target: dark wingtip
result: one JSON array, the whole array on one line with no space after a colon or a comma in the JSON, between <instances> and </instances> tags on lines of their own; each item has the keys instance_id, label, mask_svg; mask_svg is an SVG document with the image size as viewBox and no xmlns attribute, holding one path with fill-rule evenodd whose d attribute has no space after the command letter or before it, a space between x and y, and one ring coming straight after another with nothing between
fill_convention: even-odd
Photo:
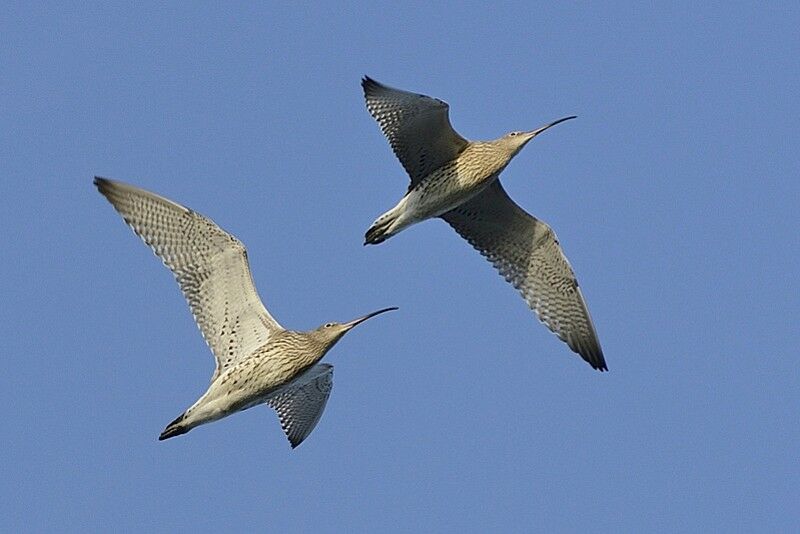
<instances>
[{"instance_id":1,"label":"dark wingtip","mask_svg":"<svg viewBox=\"0 0 800 534\"><path fill-rule=\"evenodd\" d=\"M111 183L109 179L98 176L95 176L93 182L93 183L97 188L100 192L107 190Z\"/></svg>"},{"instance_id":2,"label":"dark wingtip","mask_svg":"<svg viewBox=\"0 0 800 534\"><path fill-rule=\"evenodd\" d=\"M580 338L571 340L568 344L571 350L581 357L587 363L594 369L603 372L609 371L608 369L601 346L595 336L587 338Z\"/></svg>"},{"instance_id":3,"label":"dark wingtip","mask_svg":"<svg viewBox=\"0 0 800 534\"><path fill-rule=\"evenodd\" d=\"M361 83L365 96L367 96L372 92L380 89L384 87L383 85L365 74L362 78Z\"/></svg>"},{"instance_id":4,"label":"dark wingtip","mask_svg":"<svg viewBox=\"0 0 800 534\"><path fill-rule=\"evenodd\" d=\"M112 196L119 191L121 183L110 179L98 176L95 176L93 182L96 187L101 194L111 201Z\"/></svg>"},{"instance_id":5,"label":"dark wingtip","mask_svg":"<svg viewBox=\"0 0 800 534\"><path fill-rule=\"evenodd\" d=\"M584 358L592 367L592 368L601 372L607 372L608 368L601 349L598 347L596 351L592 351L591 353L587 354L581 354Z\"/></svg>"}]
</instances>

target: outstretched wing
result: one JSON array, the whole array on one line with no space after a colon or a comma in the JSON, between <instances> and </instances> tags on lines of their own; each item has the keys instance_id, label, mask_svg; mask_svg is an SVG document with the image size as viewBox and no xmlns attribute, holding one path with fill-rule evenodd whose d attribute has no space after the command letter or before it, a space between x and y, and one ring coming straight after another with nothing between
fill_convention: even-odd
<instances>
[{"instance_id":1,"label":"outstretched wing","mask_svg":"<svg viewBox=\"0 0 800 534\"><path fill-rule=\"evenodd\" d=\"M254 285L248 263L246 249L240 241L220 228L209 219L183 206L155 194L127 184L96 177L95 185L134 230L174 274L188 302L195 319L216 360L215 378L226 368L264 344L272 332L283 329L271 316L261 302Z\"/></svg>"},{"instance_id":2,"label":"outstretched wing","mask_svg":"<svg viewBox=\"0 0 800 534\"><path fill-rule=\"evenodd\" d=\"M410 177L412 188L431 172L447 162L456 158L469 142L455 132L450 123L448 113L449 108L448 104L440 100L426 96L392 88L379 83L365 76L362 81L367 109L379 124L391 147Z\"/></svg>"},{"instance_id":3,"label":"outstretched wing","mask_svg":"<svg viewBox=\"0 0 800 534\"><path fill-rule=\"evenodd\" d=\"M297 377L288 384L271 395L265 402L277 412L282 428L293 449L300 445L313 430L321 418L332 388L332 382L333 366L329 364L317 364Z\"/></svg>"},{"instance_id":4,"label":"outstretched wing","mask_svg":"<svg viewBox=\"0 0 800 534\"><path fill-rule=\"evenodd\" d=\"M545 325L594 368L603 371L607 368L595 329L573 271L559 244L555 234L548 225L527 213L510 199L498 179L490 186L467 202L442 216L455 230L494 265L503 277L516 288Z\"/></svg>"}]
</instances>

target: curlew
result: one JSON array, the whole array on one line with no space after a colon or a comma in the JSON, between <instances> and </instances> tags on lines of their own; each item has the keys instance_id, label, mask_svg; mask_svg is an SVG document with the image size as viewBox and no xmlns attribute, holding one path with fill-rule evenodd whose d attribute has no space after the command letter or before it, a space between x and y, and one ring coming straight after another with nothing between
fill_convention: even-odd
<instances>
[{"instance_id":1,"label":"curlew","mask_svg":"<svg viewBox=\"0 0 800 534\"><path fill-rule=\"evenodd\" d=\"M266 403L276 411L282 428L293 448L298 446L312 431L321 417L332 387L332 365L318 362L352 328L374 316L398 308L385 308L346 323L327 323L313 330L303 332L284 329L267 311L257 293L250 271L245 247L240 241L197 212L155 194L127 184L97 177L94 184L132 228L174 274L200 329L216 360L216 367L207 391L190 407L166 427L159 437L161 441L185 433L196 427L257 405Z\"/></svg>"},{"instance_id":2,"label":"curlew","mask_svg":"<svg viewBox=\"0 0 800 534\"><path fill-rule=\"evenodd\" d=\"M607 367L597 335L575 275L553 231L547 224L524 211L507 194L500 183L499 175L522 148L537 135L555 125L575 117L564 117L532 131L513 131L494 141L468 141L454 130L449 122L448 104L438 99L393 88L364 76L362 83L367 109L377 122L411 181L407 192L396 206L379 217L366 232L364 244L379 244L413 224L439 216L493 264L502 276L516 288L546 326L595 369L605 371Z\"/></svg>"}]
</instances>

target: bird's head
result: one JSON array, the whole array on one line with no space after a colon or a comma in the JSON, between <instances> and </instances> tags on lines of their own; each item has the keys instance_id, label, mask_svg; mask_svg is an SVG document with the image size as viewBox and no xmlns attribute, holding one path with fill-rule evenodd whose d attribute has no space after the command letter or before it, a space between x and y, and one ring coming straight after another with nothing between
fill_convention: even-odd
<instances>
[{"instance_id":1,"label":"bird's head","mask_svg":"<svg viewBox=\"0 0 800 534\"><path fill-rule=\"evenodd\" d=\"M510 152L512 156L516 155L527 143L539 134L555 125L568 120L576 118L576 116L569 116L552 122L537 129L530 131L511 131L500 139L503 146Z\"/></svg>"},{"instance_id":2,"label":"bird's head","mask_svg":"<svg viewBox=\"0 0 800 534\"><path fill-rule=\"evenodd\" d=\"M354 327L375 316L385 312L397 310L397 307L389 307L368 314L348 322L344 323L330 322L320 326L314 331L315 336L329 348Z\"/></svg>"}]
</instances>

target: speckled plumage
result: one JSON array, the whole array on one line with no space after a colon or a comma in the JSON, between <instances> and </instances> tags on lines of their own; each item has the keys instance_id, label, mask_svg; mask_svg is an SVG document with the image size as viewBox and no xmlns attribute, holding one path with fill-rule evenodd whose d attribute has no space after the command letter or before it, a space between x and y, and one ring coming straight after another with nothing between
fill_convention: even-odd
<instances>
[{"instance_id":1,"label":"speckled plumage","mask_svg":"<svg viewBox=\"0 0 800 534\"><path fill-rule=\"evenodd\" d=\"M367 108L376 120L411 180L410 188L399 203L376 220L365 235L365 244L379 244L415 223L440 216L495 266L503 277L518 289L526 301L545 325L594 368L603 371L607 368L597 335L575 276L552 230L543 222L526 213L509 198L500 184L499 175L519 151L535 136L554 125L575 117L566 117L529 132L513 132L493 141L470 142L455 132L449 121L449 106L441 100L389 87L365 77L362 82Z\"/></svg>"},{"instance_id":2,"label":"speckled plumage","mask_svg":"<svg viewBox=\"0 0 800 534\"><path fill-rule=\"evenodd\" d=\"M207 392L165 429L158 439L165 439L185 433L193 428L265 402L275 409L292 447L299 445L310 433L319 421L332 386L332 365L317 363L340 338L356 325L373 316L396 308L383 309L347 323L328 323L308 332L286 330L275 321L263 305L252 281L245 248L240 241L220 228L209 219L172 201L136 187L98 177L94 183L125 220L174 274L188 302L199 327L216 360L216 367Z\"/></svg>"}]
</instances>

